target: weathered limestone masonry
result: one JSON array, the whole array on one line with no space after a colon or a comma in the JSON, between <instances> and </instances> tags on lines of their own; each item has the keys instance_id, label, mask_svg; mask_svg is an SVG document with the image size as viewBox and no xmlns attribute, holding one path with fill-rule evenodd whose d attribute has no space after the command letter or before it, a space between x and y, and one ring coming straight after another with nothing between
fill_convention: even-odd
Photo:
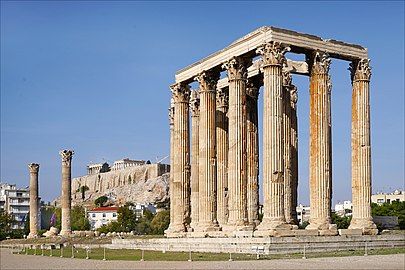
<instances>
[{"instance_id":1,"label":"weathered limestone masonry","mask_svg":"<svg viewBox=\"0 0 405 270\"><path fill-rule=\"evenodd\" d=\"M170 164L173 164L174 160L175 147L174 142L174 113L175 115L174 106L174 102L172 97L169 112L169 116L170 136ZM175 207L170 207L170 224L174 224L174 208ZM172 200L174 200L174 196L173 192L174 188L169 188L169 195L171 199L171 203L171 206L174 205L174 201L173 203ZM169 186L173 187L174 186L173 179L173 173L170 173Z\"/></svg>"},{"instance_id":2,"label":"weathered limestone masonry","mask_svg":"<svg viewBox=\"0 0 405 270\"><path fill-rule=\"evenodd\" d=\"M378 230L372 220L370 202L371 204L371 156L370 133L370 107L369 86L371 74L371 70L368 59L362 59L362 60L352 63L350 67L352 78L353 89L352 94L352 183L353 205L353 214L350 226L351 229L362 229L364 234L377 234Z\"/></svg>"},{"instance_id":3,"label":"weathered limestone masonry","mask_svg":"<svg viewBox=\"0 0 405 270\"><path fill-rule=\"evenodd\" d=\"M28 165L30 174L30 182L29 186L30 196L30 212L29 210L30 217L30 221L29 225L30 227L30 231L28 237L29 238L34 238L38 237L38 207L39 199L38 192L39 194L38 185L39 164L33 163L32 163Z\"/></svg>"},{"instance_id":4,"label":"weathered limestone masonry","mask_svg":"<svg viewBox=\"0 0 405 270\"><path fill-rule=\"evenodd\" d=\"M183 84L176 84L172 86L174 106L174 124L173 137L174 158L171 169L171 174L173 174L173 179L171 187L171 209L174 208L173 216L173 220L166 232L169 233L185 233L189 229L190 219L190 155L189 132L189 106L190 90L188 86Z\"/></svg>"},{"instance_id":5,"label":"weathered limestone masonry","mask_svg":"<svg viewBox=\"0 0 405 270\"><path fill-rule=\"evenodd\" d=\"M253 226L248 226L247 205L247 164L246 156L247 122L247 118L245 110L246 98L247 65L250 64L246 59L234 57L222 66L228 71L229 92L232 93L229 97L229 108L228 112L229 124L228 172L228 186L229 202L228 206L229 214L227 225L222 228L233 231L244 230L253 230Z\"/></svg>"},{"instance_id":6,"label":"weathered limestone masonry","mask_svg":"<svg viewBox=\"0 0 405 270\"><path fill-rule=\"evenodd\" d=\"M190 227L193 229L197 227L199 218L199 114L200 116L199 107L199 103L200 103L198 91L192 91L190 99L191 123L192 134L191 137L192 142L191 163L191 210L191 222Z\"/></svg>"},{"instance_id":7,"label":"weathered limestone masonry","mask_svg":"<svg viewBox=\"0 0 405 270\"><path fill-rule=\"evenodd\" d=\"M71 228L71 167L72 157L75 151L69 150L63 150L59 152L62 159L62 184L61 207L61 214L62 212L61 221L61 230L60 235L64 236L68 236L72 233Z\"/></svg>"},{"instance_id":8,"label":"weathered limestone masonry","mask_svg":"<svg viewBox=\"0 0 405 270\"><path fill-rule=\"evenodd\" d=\"M249 225L255 227L260 223L258 215L259 197L259 149L258 116L258 105L259 85L258 80L250 80L247 84L246 94L247 94L246 106L247 122L247 212Z\"/></svg>"},{"instance_id":9,"label":"weathered limestone masonry","mask_svg":"<svg viewBox=\"0 0 405 270\"><path fill-rule=\"evenodd\" d=\"M184 130L185 125L188 131L188 112L184 106L175 105L175 119L171 147L171 161L173 174L171 183L172 215L170 227L166 234L169 237L245 237L338 235L337 226L331 223L332 174L331 83L329 72L331 57L351 62L353 90L352 119L352 154L353 218L349 230L339 230L340 235L376 234L370 212L371 176L369 89L370 71L367 49L361 46L273 27L264 26L237 40L225 48L177 72L175 78L175 87L180 85L185 89L197 80L200 99L199 118L197 123L195 100L190 103L192 114L192 175L191 213L192 229L189 228L190 212L184 210L190 208L189 193L190 180L188 176L188 138ZM298 153L297 89L292 83L292 75L308 76L310 80L310 199L311 215L310 224L306 230L297 230L297 221ZM258 218L259 195L258 177L259 159L257 104L259 89L263 84L263 220L259 225ZM305 55L306 61L295 61L287 59L289 54ZM183 130L184 134L180 143L176 130ZM227 77L219 79L222 71L227 72ZM176 91L172 96L176 101Z\"/></svg>"},{"instance_id":10,"label":"weathered limestone masonry","mask_svg":"<svg viewBox=\"0 0 405 270\"><path fill-rule=\"evenodd\" d=\"M228 137L228 118L227 114L228 110L228 89L223 88L217 90L216 101L216 129L217 151L217 219L220 226L226 225L228 221L228 214L229 216L228 207Z\"/></svg>"}]
</instances>

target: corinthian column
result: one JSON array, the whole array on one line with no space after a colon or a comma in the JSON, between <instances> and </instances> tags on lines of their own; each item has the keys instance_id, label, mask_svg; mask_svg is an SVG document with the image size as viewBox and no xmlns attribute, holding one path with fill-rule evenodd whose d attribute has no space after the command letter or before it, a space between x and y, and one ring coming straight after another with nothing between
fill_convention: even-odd
<instances>
[{"instance_id":1,"label":"corinthian column","mask_svg":"<svg viewBox=\"0 0 405 270\"><path fill-rule=\"evenodd\" d=\"M169 116L170 137L170 166L171 164L170 172L169 187L173 187L174 186L173 179L173 167L172 167L174 160L174 144L173 146L174 140L174 112L175 114L174 107L174 101L172 97L171 99L171 103L168 116ZM170 202L170 224L173 224L174 212L175 209L174 205L176 205L174 196L172 188L169 188Z\"/></svg>"},{"instance_id":2,"label":"corinthian column","mask_svg":"<svg viewBox=\"0 0 405 270\"><path fill-rule=\"evenodd\" d=\"M29 222L30 230L28 237L29 238L34 238L38 237L38 199L39 201L38 192L38 182L39 164L33 163L32 163L28 165L30 173L30 182L29 186L30 198L30 209L29 214L30 218Z\"/></svg>"},{"instance_id":3,"label":"corinthian column","mask_svg":"<svg viewBox=\"0 0 405 270\"><path fill-rule=\"evenodd\" d=\"M260 223L258 217L259 195L259 154L258 119L258 103L259 87L258 83L248 81L246 90L247 98L246 104L247 124L247 212L249 224L254 226L254 227Z\"/></svg>"},{"instance_id":4,"label":"corinthian column","mask_svg":"<svg viewBox=\"0 0 405 270\"><path fill-rule=\"evenodd\" d=\"M264 215L262 223L258 227L258 231L264 231L272 229L291 229L290 225L286 223L284 212L284 181L283 130L283 87L282 68L286 60L283 54L290 49L277 42L269 42L258 48L257 53L261 54L263 59L264 87L263 136L263 165Z\"/></svg>"},{"instance_id":5,"label":"corinthian column","mask_svg":"<svg viewBox=\"0 0 405 270\"><path fill-rule=\"evenodd\" d=\"M63 150L59 152L62 159L62 185L61 206L61 210L62 214L61 221L61 230L60 235L65 236L69 236L71 233L71 167L72 157L75 151L69 150Z\"/></svg>"},{"instance_id":6,"label":"corinthian column","mask_svg":"<svg viewBox=\"0 0 405 270\"><path fill-rule=\"evenodd\" d=\"M284 211L286 222L290 224L294 224L293 213L293 200L292 165L292 158L291 135L291 102L290 89L292 86L292 79L291 74L287 71L283 71L283 93L284 97L283 108L283 122L284 156Z\"/></svg>"},{"instance_id":7,"label":"corinthian column","mask_svg":"<svg viewBox=\"0 0 405 270\"><path fill-rule=\"evenodd\" d=\"M216 101L216 130L217 152L217 219L220 225L221 226L226 225L228 220L228 151L228 119L227 115L228 107L228 90L223 88L217 90Z\"/></svg>"},{"instance_id":8,"label":"corinthian column","mask_svg":"<svg viewBox=\"0 0 405 270\"><path fill-rule=\"evenodd\" d=\"M297 203L298 195L298 131L297 108L297 100L298 102L297 87L292 85L290 89L290 100L291 108L290 106L291 111L290 115L291 129L291 175L292 197L292 216L294 224L298 224L297 214L296 209L298 202Z\"/></svg>"},{"instance_id":9,"label":"corinthian column","mask_svg":"<svg viewBox=\"0 0 405 270\"><path fill-rule=\"evenodd\" d=\"M352 83L353 87L352 96L352 192L353 210L351 223L349 229L362 229L364 234L377 234L378 230L372 219L371 212L371 154L370 131L370 107L369 86L371 74L371 69L369 65L370 59L364 59L351 64L350 68L352 75Z\"/></svg>"},{"instance_id":10,"label":"corinthian column","mask_svg":"<svg viewBox=\"0 0 405 270\"><path fill-rule=\"evenodd\" d=\"M188 85L179 83L171 86L175 114L174 114L173 147L173 154L174 154L171 166L171 174L173 174L173 179L171 189L172 189L171 208L174 208L172 222L166 232L169 233L179 233L186 232L190 222L190 161L189 128L189 101L190 91Z\"/></svg>"},{"instance_id":11,"label":"corinthian column","mask_svg":"<svg viewBox=\"0 0 405 270\"><path fill-rule=\"evenodd\" d=\"M331 203L332 187L331 183L332 179L331 138L331 86L329 74L330 63L330 59L328 54L320 52L314 52L310 61L311 68L310 73L310 206L311 210L310 221L310 225L305 229L312 229L325 230L330 228L331 218Z\"/></svg>"},{"instance_id":12,"label":"corinthian column","mask_svg":"<svg viewBox=\"0 0 405 270\"><path fill-rule=\"evenodd\" d=\"M228 184L229 204L228 203L229 213L227 229L238 230L244 230L248 229L247 204L247 179L246 146L247 128L246 103L246 94L247 66L251 61L240 57L234 57L222 66L227 69L229 85L229 108L228 112L229 126L229 138L228 177L230 180Z\"/></svg>"},{"instance_id":13,"label":"corinthian column","mask_svg":"<svg viewBox=\"0 0 405 270\"><path fill-rule=\"evenodd\" d=\"M216 190L217 186L216 171L216 92L216 87L219 76L219 72L209 71L202 71L196 78L200 86L200 116L199 139L199 146L200 148L199 155L199 222L196 231L204 232L213 231L218 231L220 228L217 219L217 198Z\"/></svg>"},{"instance_id":14,"label":"corinthian column","mask_svg":"<svg viewBox=\"0 0 405 270\"><path fill-rule=\"evenodd\" d=\"M199 99L199 95L197 91L192 91L190 100L191 120L191 126L192 131L191 140L192 149L191 156L191 214L191 222L190 226L194 229L197 227L199 218L199 115L200 117L199 106L200 101Z\"/></svg>"}]
</instances>

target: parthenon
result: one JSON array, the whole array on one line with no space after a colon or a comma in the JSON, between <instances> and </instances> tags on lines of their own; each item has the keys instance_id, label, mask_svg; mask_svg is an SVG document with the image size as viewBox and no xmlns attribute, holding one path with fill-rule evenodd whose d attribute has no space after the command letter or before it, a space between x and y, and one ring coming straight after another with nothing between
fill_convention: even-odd
<instances>
[{"instance_id":1,"label":"parthenon","mask_svg":"<svg viewBox=\"0 0 405 270\"><path fill-rule=\"evenodd\" d=\"M171 85L172 99L169 111L171 141L171 176L170 180L171 212L170 226L165 233L167 237L251 237L317 235L338 235L337 225L331 223L332 175L331 92L332 88L329 71L332 58L348 61L352 83L352 175L353 217L347 234L378 234L371 216L371 163L369 86L371 71L367 49L361 46L278 28L264 26L237 40L225 48L177 72L175 76L175 83ZM310 101L309 172L311 219L305 230L298 230L296 213L298 180L298 159L297 88L293 83L293 75L309 76L310 86ZM263 122L263 176L263 219L260 223L258 217L259 199L259 159L258 124ZM263 121L258 120L258 106L259 90L263 85ZM287 59L287 54L305 54L305 62ZM198 81L198 88L191 89L190 84ZM220 79L221 72L226 72L227 77Z\"/></svg>"}]
</instances>

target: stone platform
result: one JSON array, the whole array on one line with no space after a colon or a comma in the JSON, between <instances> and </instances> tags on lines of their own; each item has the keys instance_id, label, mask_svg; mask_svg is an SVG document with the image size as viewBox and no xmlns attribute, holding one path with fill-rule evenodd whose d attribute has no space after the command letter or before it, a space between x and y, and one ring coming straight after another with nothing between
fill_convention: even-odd
<instances>
[{"instance_id":1,"label":"stone platform","mask_svg":"<svg viewBox=\"0 0 405 270\"><path fill-rule=\"evenodd\" d=\"M115 249L137 249L167 251L183 251L187 252L191 249L194 252L209 252L218 253L222 252L243 253L255 253L259 250L266 254L289 253L301 253L305 246L306 252L317 252L347 250L356 250L365 249L366 244L368 249L379 248L405 247L405 238L403 233L396 235L353 235L331 236L307 236L285 237L276 237L220 238L214 238L210 237L204 238L166 238L144 239L113 239L111 244L106 245L106 248Z\"/></svg>"}]
</instances>

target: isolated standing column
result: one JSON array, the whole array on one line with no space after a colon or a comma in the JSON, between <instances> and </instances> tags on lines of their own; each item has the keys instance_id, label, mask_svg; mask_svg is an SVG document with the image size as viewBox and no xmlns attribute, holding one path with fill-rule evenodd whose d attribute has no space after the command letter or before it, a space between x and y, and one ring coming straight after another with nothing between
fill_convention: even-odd
<instances>
[{"instance_id":1,"label":"isolated standing column","mask_svg":"<svg viewBox=\"0 0 405 270\"><path fill-rule=\"evenodd\" d=\"M61 230L60 234L63 236L67 236L71 234L71 167L72 157L75 151L69 150L63 150L59 152L61 156L62 160L62 189L61 204L62 210L61 208L62 213L61 222Z\"/></svg>"},{"instance_id":2,"label":"isolated standing column","mask_svg":"<svg viewBox=\"0 0 405 270\"><path fill-rule=\"evenodd\" d=\"M352 96L352 184L353 210L351 223L349 229L362 229L364 234L377 234L378 230L372 219L371 212L371 151L370 128L370 92L369 87L371 75L371 68L369 64L370 59L363 59L351 64L350 68L352 75L352 83L353 87Z\"/></svg>"},{"instance_id":3,"label":"isolated standing column","mask_svg":"<svg viewBox=\"0 0 405 270\"><path fill-rule=\"evenodd\" d=\"M29 221L30 231L28 237L29 238L34 238L38 237L38 202L39 198L38 194L39 194L38 184L39 164L33 163L32 163L28 165L30 173L30 182L29 186L30 200L30 210L29 215L30 219Z\"/></svg>"}]
</instances>

